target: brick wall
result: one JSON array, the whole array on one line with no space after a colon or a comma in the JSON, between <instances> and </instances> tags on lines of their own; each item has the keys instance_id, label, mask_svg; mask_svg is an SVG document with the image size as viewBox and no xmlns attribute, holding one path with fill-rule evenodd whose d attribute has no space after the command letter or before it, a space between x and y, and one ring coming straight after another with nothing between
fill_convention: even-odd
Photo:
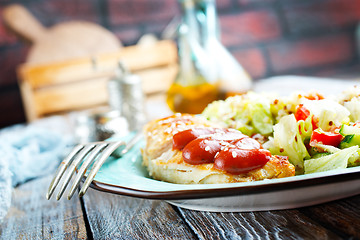
<instances>
[{"instance_id":1,"label":"brick wall","mask_svg":"<svg viewBox=\"0 0 360 240\"><path fill-rule=\"evenodd\" d=\"M252 76L256 79L282 74L292 74L311 75L323 72L335 72L349 66L358 65L358 60L354 34L357 23L360 19L360 0L217 0L218 10L222 32L222 41ZM154 33L159 36L167 24L174 16L179 15L179 11L176 0L21 0L16 1L0 0L0 10L8 4L15 2L22 3L46 26L51 26L62 21L81 19L98 23L114 32L125 45L133 45L144 33ZM11 34L7 32L0 17L0 127L2 127L25 120L17 84L15 69L18 64L24 62L28 47Z\"/></svg>"}]
</instances>

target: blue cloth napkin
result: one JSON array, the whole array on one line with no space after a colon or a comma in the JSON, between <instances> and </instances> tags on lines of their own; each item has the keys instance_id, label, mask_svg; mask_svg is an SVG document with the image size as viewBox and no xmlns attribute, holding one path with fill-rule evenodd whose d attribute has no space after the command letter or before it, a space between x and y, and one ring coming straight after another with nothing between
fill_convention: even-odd
<instances>
[{"instance_id":1,"label":"blue cloth napkin","mask_svg":"<svg viewBox=\"0 0 360 240\"><path fill-rule=\"evenodd\" d=\"M11 204L12 188L34 178L51 174L57 167L72 145L74 141L67 135L63 134L35 125L17 125L0 131L0 222L4 218Z\"/></svg>"}]
</instances>

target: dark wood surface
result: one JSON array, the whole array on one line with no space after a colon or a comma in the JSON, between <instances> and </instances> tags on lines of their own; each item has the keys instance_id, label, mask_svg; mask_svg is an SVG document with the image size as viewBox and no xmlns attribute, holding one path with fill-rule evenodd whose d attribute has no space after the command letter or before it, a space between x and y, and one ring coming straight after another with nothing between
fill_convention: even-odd
<instances>
[{"instance_id":1,"label":"dark wood surface","mask_svg":"<svg viewBox=\"0 0 360 240\"><path fill-rule=\"evenodd\" d=\"M78 198L74 198L70 201L64 198L57 202L54 198L50 200L46 200L46 192L52 177L46 177L34 180L17 187L13 192L11 208L1 225L1 239L86 239L87 235L85 221L80 200Z\"/></svg>"},{"instance_id":2,"label":"dark wood surface","mask_svg":"<svg viewBox=\"0 0 360 240\"><path fill-rule=\"evenodd\" d=\"M94 239L195 239L189 227L177 212L170 205L163 201L147 200L115 195L101 192L95 190L89 189L89 191L84 197L84 205L87 213L87 217Z\"/></svg>"},{"instance_id":3,"label":"dark wood surface","mask_svg":"<svg viewBox=\"0 0 360 240\"><path fill-rule=\"evenodd\" d=\"M206 212L183 209L173 206L164 201L133 198L106 193L90 189L82 199L75 197L70 201L65 198L59 201L52 199L46 201L45 194L52 176L48 176L28 182L16 188L13 193L12 207L0 227L1 239L360 239L360 195L324 204L299 209L238 213L222 213Z\"/></svg>"}]
</instances>

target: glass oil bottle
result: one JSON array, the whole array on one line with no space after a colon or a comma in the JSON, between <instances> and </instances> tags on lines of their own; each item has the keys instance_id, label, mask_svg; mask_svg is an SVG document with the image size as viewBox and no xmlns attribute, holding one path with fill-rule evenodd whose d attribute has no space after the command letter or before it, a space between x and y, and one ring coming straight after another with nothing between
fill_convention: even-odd
<instances>
[{"instance_id":1,"label":"glass oil bottle","mask_svg":"<svg viewBox=\"0 0 360 240\"><path fill-rule=\"evenodd\" d=\"M193 0L180 0L183 12L183 21L178 30L179 58L179 72L174 82L168 91L167 98L167 103L172 111L177 112L197 114L202 112L205 107L211 102L219 98L219 84L216 77L216 69L214 65L215 63L209 56L201 45L200 40L199 24L196 18L196 12Z\"/></svg>"},{"instance_id":2,"label":"glass oil bottle","mask_svg":"<svg viewBox=\"0 0 360 240\"><path fill-rule=\"evenodd\" d=\"M215 100L224 99L229 96L246 92L251 88L251 78L236 60L222 44L218 39L217 34L218 25L217 22L215 0L179 0L183 13L182 23L178 30L179 60L180 69L176 78L173 84L168 91L167 100L168 105L174 112L191 113L196 114L201 113L208 104Z\"/></svg>"},{"instance_id":3,"label":"glass oil bottle","mask_svg":"<svg viewBox=\"0 0 360 240\"><path fill-rule=\"evenodd\" d=\"M209 57L215 61L216 73L219 81L221 94L220 98L225 98L230 96L247 92L251 87L252 81L249 75L231 54L222 44L219 39L218 34L219 29L215 0L196 0L196 8L198 9L197 16L202 27L203 39L203 46Z\"/></svg>"}]
</instances>

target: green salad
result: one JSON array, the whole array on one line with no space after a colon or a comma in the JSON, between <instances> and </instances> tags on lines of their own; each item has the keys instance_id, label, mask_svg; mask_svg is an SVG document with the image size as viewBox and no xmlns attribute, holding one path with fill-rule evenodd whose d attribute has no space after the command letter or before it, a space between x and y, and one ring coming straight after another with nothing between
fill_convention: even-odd
<instances>
[{"instance_id":1,"label":"green salad","mask_svg":"<svg viewBox=\"0 0 360 240\"><path fill-rule=\"evenodd\" d=\"M219 123L224 127L237 129L245 134L254 138L262 143L264 148L269 149L272 154L288 156L290 162L295 166L296 174L306 174L356 166L360 165L360 89L356 86L338 95L325 97L316 92L298 93L286 97L250 92L246 94L227 98L223 101L215 101L207 106L202 115L211 121Z\"/></svg>"}]
</instances>

